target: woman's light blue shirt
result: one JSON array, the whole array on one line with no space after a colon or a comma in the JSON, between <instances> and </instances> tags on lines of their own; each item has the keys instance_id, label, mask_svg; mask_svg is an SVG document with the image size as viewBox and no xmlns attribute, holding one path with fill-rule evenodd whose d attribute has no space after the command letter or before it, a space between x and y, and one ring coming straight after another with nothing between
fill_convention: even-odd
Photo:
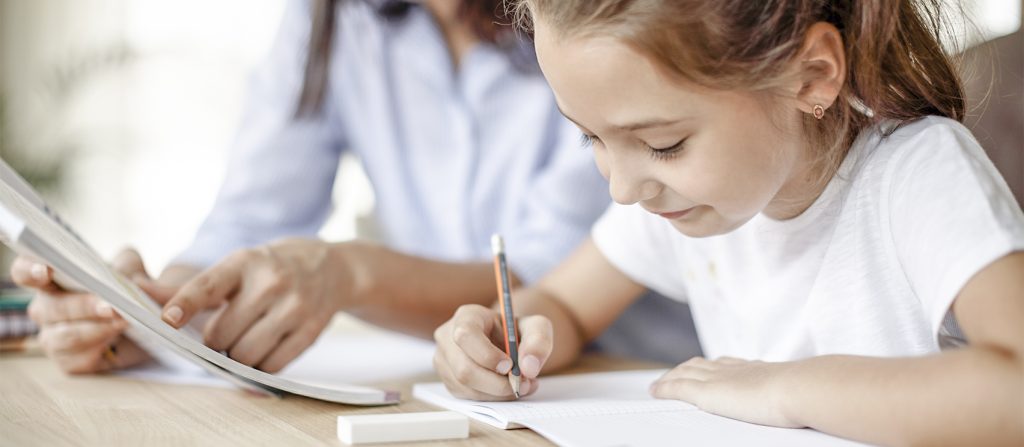
<instances>
[{"instance_id":1,"label":"woman's light blue shirt","mask_svg":"<svg viewBox=\"0 0 1024 447\"><path fill-rule=\"evenodd\" d=\"M387 20L365 2L347 2L337 13L328 92L323 113L318 118L301 121L293 119L304 73L311 20L307 1L290 2L268 60L254 76L247 112L229 158L227 175L212 210L191 245L176 261L207 266L234 250L289 236L315 236L330 212L332 188L341 154L349 150L360 158L375 192L377 220L386 245L401 252L446 261L490 260L489 236L496 231L505 235L511 268L526 282L533 282L554 266L588 235L590 226L608 205L607 185L595 168L590 152L580 147L579 132L560 115L550 90L538 70L514 66L505 50L481 43L465 54L455 69L440 30L428 12L416 6L402 19Z\"/></svg>"}]
</instances>

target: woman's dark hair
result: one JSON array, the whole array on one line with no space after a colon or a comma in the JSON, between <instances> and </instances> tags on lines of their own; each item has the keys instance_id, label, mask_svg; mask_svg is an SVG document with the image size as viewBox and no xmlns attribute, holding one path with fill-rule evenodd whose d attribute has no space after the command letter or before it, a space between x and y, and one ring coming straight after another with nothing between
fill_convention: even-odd
<instances>
[{"instance_id":1,"label":"woman's dark hair","mask_svg":"<svg viewBox=\"0 0 1024 447\"><path fill-rule=\"evenodd\" d=\"M301 92L295 114L296 119L308 118L318 115L322 108L328 85L331 48L336 26L336 11L342 2L355 0L312 0L311 15L312 21L305 72ZM489 42L496 42L502 32L511 29L503 0L461 0L459 11L460 17L469 22L472 29L480 39ZM377 13L389 20L398 20L405 16L413 4L407 1L395 0L374 1Z\"/></svg>"}]
</instances>

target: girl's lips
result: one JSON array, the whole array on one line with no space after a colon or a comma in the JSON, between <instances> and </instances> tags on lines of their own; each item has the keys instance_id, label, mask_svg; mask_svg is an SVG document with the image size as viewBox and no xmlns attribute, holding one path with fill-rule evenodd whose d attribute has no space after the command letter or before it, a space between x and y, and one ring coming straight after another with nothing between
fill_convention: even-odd
<instances>
[{"instance_id":1,"label":"girl's lips","mask_svg":"<svg viewBox=\"0 0 1024 447\"><path fill-rule=\"evenodd\" d=\"M687 209L679 211L662 213L656 213L660 216L666 219L672 220L681 218L691 212L695 207L692 207Z\"/></svg>"}]
</instances>

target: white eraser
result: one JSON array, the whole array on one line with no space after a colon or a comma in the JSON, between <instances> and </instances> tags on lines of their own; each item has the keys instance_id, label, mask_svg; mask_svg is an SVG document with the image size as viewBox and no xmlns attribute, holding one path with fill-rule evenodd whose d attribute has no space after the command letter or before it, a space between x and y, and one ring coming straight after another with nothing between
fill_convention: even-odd
<instances>
[{"instance_id":1,"label":"white eraser","mask_svg":"<svg viewBox=\"0 0 1024 447\"><path fill-rule=\"evenodd\" d=\"M425 441L448 439L466 439L469 433L469 420L465 415L452 411L397 413L344 416L338 416L337 433L339 440L348 445L379 443Z\"/></svg>"}]
</instances>

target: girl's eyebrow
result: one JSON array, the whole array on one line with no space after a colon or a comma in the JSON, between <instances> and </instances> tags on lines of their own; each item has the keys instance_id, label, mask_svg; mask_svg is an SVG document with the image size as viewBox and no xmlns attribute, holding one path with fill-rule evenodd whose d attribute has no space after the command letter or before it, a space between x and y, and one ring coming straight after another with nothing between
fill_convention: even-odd
<instances>
[{"instance_id":1,"label":"girl's eyebrow","mask_svg":"<svg viewBox=\"0 0 1024 447\"><path fill-rule=\"evenodd\" d=\"M675 124L684 120L682 119L673 120L669 119L654 118L650 119L644 120L638 122L616 126L619 130L632 131L651 128L663 127Z\"/></svg>"},{"instance_id":2,"label":"girl's eyebrow","mask_svg":"<svg viewBox=\"0 0 1024 447\"><path fill-rule=\"evenodd\" d=\"M592 133L584 126L579 123L571 117L564 112L560 106L556 102L556 106L562 116L569 120L579 128L586 134Z\"/></svg>"},{"instance_id":3,"label":"girl's eyebrow","mask_svg":"<svg viewBox=\"0 0 1024 447\"><path fill-rule=\"evenodd\" d=\"M626 131L633 131L652 128L669 126L690 119L685 117L683 118L675 119L653 118L639 121L635 123L623 124L614 126L619 130ZM575 120L569 116L562 110L560 106L557 107L560 113L567 119L575 124L580 128L586 130L586 127L581 125Z\"/></svg>"}]
</instances>

